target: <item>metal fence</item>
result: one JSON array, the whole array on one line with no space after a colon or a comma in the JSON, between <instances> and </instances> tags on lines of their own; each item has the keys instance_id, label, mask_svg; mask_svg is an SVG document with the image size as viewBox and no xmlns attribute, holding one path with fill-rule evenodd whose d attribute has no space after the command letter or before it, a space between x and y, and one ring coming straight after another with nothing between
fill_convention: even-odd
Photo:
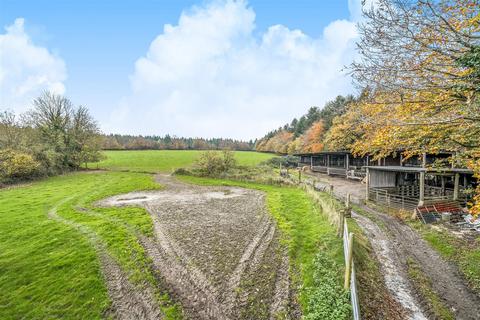
<instances>
[{"instance_id":1,"label":"metal fence","mask_svg":"<svg viewBox=\"0 0 480 320\"><path fill-rule=\"evenodd\" d=\"M346 269L345 276L346 282L346 289L349 288L350 292L353 320L360 320L360 308L356 285L356 281L355 268L353 258L353 233L350 233L348 229L348 224L343 212L337 211L338 216L334 217L336 221L330 221L334 224L342 227L343 231L339 233L343 239L343 246ZM333 187L330 185L323 184L311 176L302 178L300 173L298 179L287 173L286 177L314 191L325 192L329 193L332 198L338 201L347 203L348 207L350 200L349 194L346 198L333 194Z\"/></svg>"},{"instance_id":2,"label":"metal fence","mask_svg":"<svg viewBox=\"0 0 480 320\"><path fill-rule=\"evenodd\" d=\"M346 264L348 264L348 261L351 260L351 264L350 271L348 270L345 272L350 272L350 292L352 308L353 320L360 320L360 314L359 301L357 293L356 282L355 269L355 265L352 257L348 255L352 252L353 248L349 248L354 242L350 240L353 235L349 233L347 221L348 220L344 219L343 245L344 251L344 255Z\"/></svg>"}]
</instances>

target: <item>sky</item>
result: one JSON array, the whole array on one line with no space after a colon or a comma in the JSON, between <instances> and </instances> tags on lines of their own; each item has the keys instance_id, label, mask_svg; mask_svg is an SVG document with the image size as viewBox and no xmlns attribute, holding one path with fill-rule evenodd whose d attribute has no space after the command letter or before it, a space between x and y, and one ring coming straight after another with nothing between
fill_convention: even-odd
<instances>
[{"instance_id":1,"label":"sky","mask_svg":"<svg viewBox=\"0 0 480 320\"><path fill-rule=\"evenodd\" d=\"M227 137L241 139L257 138L305 113L310 106L319 106L341 94L355 93L351 81L344 68L355 58L356 24L360 18L360 0L249 0L162 1L62 0L0 0L0 110L8 109L20 114L31 108L33 99L46 90L65 95L76 105L86 105L105 133L172 135L198 137Z\"/></svg>"}]
</instances>

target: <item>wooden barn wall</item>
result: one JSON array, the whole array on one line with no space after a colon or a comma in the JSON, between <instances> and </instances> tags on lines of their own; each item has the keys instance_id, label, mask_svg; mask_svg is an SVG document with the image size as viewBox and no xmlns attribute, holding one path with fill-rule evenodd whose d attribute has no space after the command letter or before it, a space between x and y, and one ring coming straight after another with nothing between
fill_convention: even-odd
<instances>
[{"instance_id":1,"label":"wooden barn wall","mask_svg":"<svg viewBox=\"0 0 480 320\"><path fill-rule=\"evenodd\" d=\"M369 183L370 187L374 188L389 187L395 187L396 185L396 172L382 171L371 170L370 173L370 179Z\"/></svg>"}]
</instances>

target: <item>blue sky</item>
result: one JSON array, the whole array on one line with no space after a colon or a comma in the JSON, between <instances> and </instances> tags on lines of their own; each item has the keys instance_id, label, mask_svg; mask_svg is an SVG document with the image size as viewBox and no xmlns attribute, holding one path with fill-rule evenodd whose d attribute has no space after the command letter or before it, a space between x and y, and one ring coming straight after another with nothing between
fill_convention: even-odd
<instances>
[{"instance_id":1,"label":"blue sky","mask_svg":"<svg viewBox=\"0 0 480 320\"><path fill-rule=\"evenodd\" d=\"M199 136L222 136L247 139L257 137L302 113L311 105L321 105L338 94L353 92L350 81L340 69L354 57L354 39L355 9L360 1L348 0L247 1L20 1L0 0L0 23L4 28L0 33L0 62L4 74L0 79L0 109L7 107L18 112L24 111L33 97L43 90L48 89L64 93L76 103L87 105L105 132L144 134L169 134ZM172 25L170 32L165 29L166 24ZM30 61L38 61L33 68Z\"/></svg>"}]
</instances>

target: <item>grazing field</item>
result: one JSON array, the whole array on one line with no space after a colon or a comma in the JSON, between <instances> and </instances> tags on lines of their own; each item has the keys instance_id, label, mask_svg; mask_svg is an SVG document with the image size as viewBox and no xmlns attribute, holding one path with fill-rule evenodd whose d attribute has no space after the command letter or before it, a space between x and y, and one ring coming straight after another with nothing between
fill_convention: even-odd
<instances>
[{"instance_id":1,"label":"grazing field","mask_svg":"<svg viewBox=\"0 0 480 320\"><path fill-rule=\"evenodd\" d=\"M89 164L89 168L96 168L114 170L136 171L156 173L157 172L170 172L177 168L191 166L203 151L191 150L147 150L135 151L131 150L127 151L121 151L104 151L106 159L98 163ZM275 155L268 153L263 153L244 151L236 151L235 156L239 165L252 166L256 165L273 157Z\"/></svg>"},{"instance_id":2,"label":"grazing field","mask_svg":"<svg viewBox=\"0 0 480 320\"><path fill-rule=\"evenodd\" d=\"M135 171L171 171L170 165L189 166L200 153L187 151L116 151L107 153L108 158L101 167L107 170L75 173L0 190L0 319L31 318L116 318L123 319L151 317L205 319L215 314L214 318L259 319L282 317L298 318L302 313L314 319L330 313L336 319L346 318L349 313L348 297L342 289L342 248L334 229L301 189L224 180L188 177L175 178L160 174L154 175ZM244 165L255 165L273 155L251 152L236 152L239 162Z\"/></svg>"},{"instance_id":3,"label":"grazing field","mask_svg":"<svg viewBox=\"0 0 480 320\"><path fill-rule=\"evenodd\" d=\"M98 208L93 206L93 202L110 195L141 189L158 189L158 185L154 183L150 175L137 173L98 172L72 174L51 178L16 188L0 190L0 290L0 319L51 319L55 318L72 319L95 319L104 316L111 302L107 293L107 287L102 275L97 247L99 243L105 247L107 252L120 266L132 283L139 286L155 282L147 264L147 258L142 247L137 240L137 235L152 237L152 221L144 209L134 207L114 208ZM168 297L163 297L165 314L175 314L175 307L168 307ZM52 215L61 217L55 220ZM60 219L71 223L64 223Z\"/></svg>"}]
</instances>

